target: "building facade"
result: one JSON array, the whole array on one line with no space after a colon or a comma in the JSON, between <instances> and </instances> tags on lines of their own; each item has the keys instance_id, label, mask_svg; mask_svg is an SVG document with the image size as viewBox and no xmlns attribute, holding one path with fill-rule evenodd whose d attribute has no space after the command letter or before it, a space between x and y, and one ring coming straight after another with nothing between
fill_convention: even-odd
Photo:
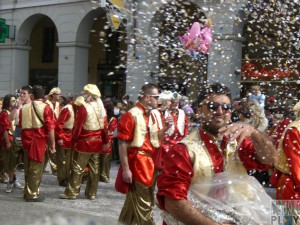
<instances>
[{"instance_id":1,"label":"building facade","mask_svg":"<svg viewBox=\"0 0 300 225\"><path fill-rule=\"evenodd\" d=\"M186 65L181 63L182 68L191 76L187 78L183 73L178 80L175 72L166 70L166 77L170 76L170 79L162 79L160 75L163 68L161 49L165 41L162 37L164 29L169 19L165 14L164 8L174 7L174 1L168 0L129 0L125 2L125 10L120 10L123 18L120 28L115 32L110 28L107 15L115 10L110 4L115 1L107 1L105 7L101 1L79 0L1 0L0 5L0 14L7 25L15 26L15 35L12 39L6 38L4 43L0 43L0 96L10 93L27 84L41 84L50 88L54 86L60 87L64 94L80 94L84 85L88 83L96 83L106 97L119 97L126 93L130 95L132 100L136 99L140 86L147 82L161 83L170 82L173 88L179 85L186 85L186 94L192 97L197 96L197 91L204 82L221 82L226 84L234 91L233 96L239 95L242 58L242 45L245 39L241 35L243 31L243 16L242 11L245 1L200 0L185 1L183 11L188 12L197 9L204 19L208 18L212 19L213 41L203 67L190 70ZM185 15L192 23L194 18ZM174 80L168 73L175 74ZM192 61L197 65L199 61ZM190 61L189 57L183 60Z\"/></svg>"}]
</instances>

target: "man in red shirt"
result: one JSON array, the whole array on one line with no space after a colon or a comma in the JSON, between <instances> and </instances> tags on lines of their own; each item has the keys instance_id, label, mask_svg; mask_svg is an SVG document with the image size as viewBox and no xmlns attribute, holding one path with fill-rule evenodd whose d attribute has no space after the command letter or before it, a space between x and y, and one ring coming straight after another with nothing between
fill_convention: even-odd
<instances>
[{"instance_id":1,"label":"man in red shirt","mask_svg":"<svg viewBox=\"0 0 300 225\"><path fill-rule=\"evenodd\" d=\"M147 84L142 86L139 94L138 101L134 107L123 115L120 119L118 127L119 155L120 153L121 166L116 181L116 188L119 192L118 184L123 182L123 186L129 186L128 191L123 191L123 193L127 193L125 202L119 217L119 223L128 225L135 224L145 225L154 224L152 215L154 203L153 185L154 177L154 164L151 156L159 145L159 140L158 135L150 135L149 128L149 117L148 115L151 109L156 108L159 96L159 91L156 85L152 84Z\"/></svg>"},{"instance_id":2,"label":"man in red shirt","mask_svg":"<svg viewBox=\"0 0 300 225\"><path fill-rule=\"evenodd\" d=\"M56 125L55 130L56 141L58 146L57 147L57 178L60 186L66 186L69 178L71 165L71 158L73 150L72 133L75 121L77 111L77 107L81 106L84 102L84 98L81 96L74 101L76 102L71 102L62 108L61 112L59 114Z\"/></svg>"},{"instance_id":3,"label":"man in red shirt","mask_svg":"<svg viewBox=\"0 0 300 225\"><path fill-rule=\"evenodd\" d=\"M231 116L230 90L217 82L205 88L200 94L198 111L201 121L201 127L191 132L186 139L176 144L168 153L168 160L164 160L164 166L162 172L157 178L158 191L157 196L160 207L165 211L165 225L177 224L179 221L184 224L194 225L199 224L204 225L221 224L223 223L210 216L218 216L219 212L207 214L200 210L197 206L195 199L187 197L189 191L193 190L194 184L200 184L204 182L212 183L215 176L219 173L226 172L230 172L237 175L247 177L247 170L251 169L264 170L270 167L268 164L274 163L275 149L271 142L266 135L258 131L249 125L241 124L229 124ZM212 192L212 188L209 192L204 191L197 194L208 196L212 195L213 201L217 200L217 196L224 197L225 189L216 190ZM228 221L223 224L234 222L236 221Z\"/></svg>"},{"instance_id":4,"label":"man in red shirt","mask_svg":"<svg viewBox=\"0 0 300 225\"><path fill-rule=\"evenodd\" d=\"M25 178L24 197L27 202L39 202L44 201L44 197L39 195L39 186L41 181L43 170L44 164L44 160L47 140L49 139L49 148L53 153L56 151L55 146L55 142L54 129L55 125L52 110L48 105L44 103L44 90L42 86L34 86L32 92L33 98L34 98L33 102L25 104L20 111L19 120L19 125L22 130L22 135L21 137L25 156L27 159L25 163L25 170L24 174Z\"/></svg>"},{"instance_id":5,"label":"man in red shirt","mask_svg":"<svg viewBox=\"0 0 300 225\"><path fill-rule=\"evenodd\" d=\"M82 177L86 166L88 166L88 178L85 193L85 197L91 200L95 200L96 197L99 179L99 158L100 152L106 150L108 141L107 128L107 115L103 103L100 98L101 96L100 92L97 86L93 84L88 84L84 87L85 101L79 108L77 112L73 132L74 152L71 172L68 183L64 193L59 195L59 198L66 199L76 199L77 195L79 194L82 181Z\"/></svg>"}]
</instances>

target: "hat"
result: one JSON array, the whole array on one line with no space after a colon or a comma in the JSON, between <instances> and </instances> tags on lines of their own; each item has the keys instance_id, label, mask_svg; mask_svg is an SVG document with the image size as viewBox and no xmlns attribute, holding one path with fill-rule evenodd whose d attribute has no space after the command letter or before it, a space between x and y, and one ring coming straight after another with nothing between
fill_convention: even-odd
<instances>
[{"instance_id":1,"label":"hat","mask_svg":"<svg viewBox=\"0 0 300 225\"><path fill-rule=\"evenodd\" d=\"M61 92L60 88L56 87L55 87L51 89L48 95L58 94L59 96L61 93Z\"/></svg>"},{"instance_id":2,"label":"hat","mask_svg":"<svg viewBox=\"0 0 300 225\"><path fill-rule=\"evenodd\" d=\"M82 96L78 96L80 97L77 97L74 103L76 106L80 106L84 104L85 102L84 97Z\"/></svg>"},{"instance_id":3,"label":"hat","mask_svg":"<svg viewBox=\"0 0 300 225\"><path fill-rule=\"evenodd\" d=\"M296 112L300 112L300 100L297 104L295 104L294 108L293 106L293 111Z\"/></svg>"},{"instance_id":4,"label":"hat","mask_svg":"<svg viewBox=\"0 0 300 225\"><path fill-rule=\"evenodd\" d=\"M88 84L84 86L84 92L94 97L99 98L101 97L101 94L98 88L95 84Z\"/></svg>"},{"instance_id":5,"label":"hat","mask_svg":"<svg viewBox=\"0 0 300 225\"><path fill-rule=\"evenodd\" d=\"M180 93L174 92L173 91L171 100L178 100L182 99L182 95L178 94Z\"/></svg>"},{"instance_id":6,"label":"hat","mask_svg":"<svg viewBox=\"0 0 300 225\"><path fill-rule=\"evenodd\" d=\"M173 95L172 96L172 92L170 91L164 90L166 91L161 92L159 96L159 99L164 100L171 100Z\"/></svg>"}]
</instances>

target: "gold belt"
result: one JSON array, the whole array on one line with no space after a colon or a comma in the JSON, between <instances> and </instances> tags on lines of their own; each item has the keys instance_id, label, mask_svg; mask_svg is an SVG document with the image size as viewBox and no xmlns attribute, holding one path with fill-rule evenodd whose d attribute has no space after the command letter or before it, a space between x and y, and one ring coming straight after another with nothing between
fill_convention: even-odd
<instances>
[{"instance_id":1,"label":"gold belt","mask_svg":"<svg viewBox=\"0 0 300 225\"><path fill-rule=\"evenodd\" d=\"M151 154L147 152L143 151L137 151L137 154L145 155L146 156L151 157Z\"/></svg>"}]
</instances>

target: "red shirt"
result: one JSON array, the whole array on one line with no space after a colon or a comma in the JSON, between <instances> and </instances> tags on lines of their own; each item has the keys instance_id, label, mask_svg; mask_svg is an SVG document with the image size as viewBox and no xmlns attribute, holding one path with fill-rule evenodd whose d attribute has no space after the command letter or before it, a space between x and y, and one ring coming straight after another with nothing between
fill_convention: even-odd
<instances>
[{"instance_id":1,"label":"red shirt","mask_svg":"<svg viewBox=\"0 0 300 225\"><path fill-rule=\"evenodd\" d=\"M286 132L285 137L283 142L284 152L288 160L287 160L291 173L291 175L281 173L279 179L276 192L276 199L281 200L300 200L300 153L299 155L300 149L300 135L296 127L292 127Z\"/></svg>"},{"instance_id":2,"label":"red shirt","mask_svg":"<svg viewBox=\"0 0 300 225\"><path fill-rule=\"evenodd\" d=\"M62 109L57 120L55 129L55 133L56 141L58 140L62 140L63 141L63 145L62 147L66 149L70 149L72 146L72 130L74 129L68 129L64 128L64 123L69 120L70 116L71 116L68 108L63 108L65 109ZM74 111L75 111L73 108L72 108ZM73 107L73 103L72 106ZM75 118L74 119L75 121Z\"/></svg>"},{"instance_id":3,"label":"red shirt","mask_svg":"<svg viewBox=\"0 0 300 225\"><path fill-rule=\"evenodd\" d=\"M9 116L7 111L6 110L2 110L0 113L0 134L1 142L1 146L6 146L6 142L3 136L3 135L5 131L9 132L9 130L12 130L12 124L10 120L9 121ZM13 139L13 137L12 135L8 133L8 136L11 143Z\"/></svg>"},{"instance_id":4,"label":"red shirt","mask_svg":"<svg viewBox=\"0 0 300 225\"><path fill-rule=\"evenodd\" d=\"M73 131L73 139L75 146L76 146L74 150L81 152L100 152L102 149L102 145L108 143L107 130L108 129L91 130L87 130L83 129L83 126L85 122L88 117L87 112L84 106L81 106L77 111L75 123ZM105 118L104 127L107 127L107 121Z\"/></svg>"},{"instance_id":5,"label":"red shirt","mask_svg":"<svg viewBox=\"0 0 300 225\"><path fill-rule=\"evenodd\" d=\"M162 209L164 209L164 197L179 200L187 199L187 194L194 173L193 168L190 157L186 148L184 144L176 144L172 149L172 151L166 152L164 160L164 167L162 172L157 178L157 183L158 191L157 195L158 201ZM250 139L246 138L241 144L238 150L239 156L244 165L247 170L253 169L262 170L266 170L271 166L262 164L256 161L254 153L255 151ZM200 129L200 134L210 155L213 165L215 173L223 172L223 156L208 134L201 130ZM228 138L224 137L221 144L221 151L223 151L227 145L227 139Z\"/></svg>"},{"instance_id":6,"label":"red shirt","mask_svg":"<svg viewBox=\"0 0 300 225\"><path fill-rule=\"evenodd\" d=\"M142 146L138 148L127 148L128 157L128 161L130 169L133 175L133 180L137 181L147 186L151 186L153 181L154 165L152 158L146 155L138 154L138 151L143 151L151 155L152 155L155 149L150 142L149 132L147 132L145 138L144 142ZM133 141L134 135L135 125L135 121L132 115L127 111L120 119L118 126L118 134L117 139L122 140L129 142ZM148 126L148 119L145 108L138 102L135 107L139 108L143 111L143 115L147 128Z\"/></svg>"}]
</instances>

